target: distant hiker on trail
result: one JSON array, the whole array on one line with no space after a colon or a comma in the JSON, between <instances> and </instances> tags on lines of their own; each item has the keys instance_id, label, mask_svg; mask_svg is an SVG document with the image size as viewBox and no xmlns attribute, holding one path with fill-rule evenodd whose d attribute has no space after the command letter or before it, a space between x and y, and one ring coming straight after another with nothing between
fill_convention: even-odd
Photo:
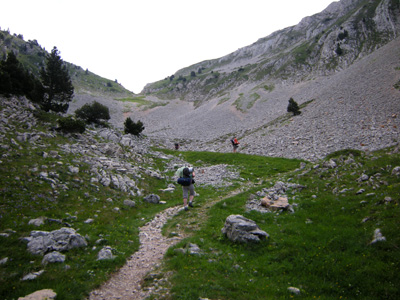
<instances>
[{"instance_id":1,"label":"distant hiker on trail","mask_svg":"<svg viewBox=\"0 0 400 300\"><path fill-rule=\"evenodd\" d=\"M178 178L178 183L182 185L183 196L184 208L186 212L188 210L188 205L190 206L189 207L193 207L193 199L195 194L194 185L195 182L193 178L195 177L194 168L192 167L182 167L177 170L175 174ZM189 203L187 203L188 197L189 195Z\"/></svg>"},{"instance_id":2,"label":"distant hiker on trail","mask_svg":"<svg viewBox=\"0 0 400 300\"><path fill-rule=\"evenodd\" d=\"M236 137L235 137L231 139L231 141L233 148L233 152L235 153L240 143L238 141Z\"/></svg>"},{"instance_id":3,"label":"distant hiker on trail","mask_svg":"<svg viewBox=\"0 0 400 300\"><path fill-rule=\"evenodd\" d=\"M179 150L179 143L175 143L175 150Z\"/></svg>"}]
</instances>

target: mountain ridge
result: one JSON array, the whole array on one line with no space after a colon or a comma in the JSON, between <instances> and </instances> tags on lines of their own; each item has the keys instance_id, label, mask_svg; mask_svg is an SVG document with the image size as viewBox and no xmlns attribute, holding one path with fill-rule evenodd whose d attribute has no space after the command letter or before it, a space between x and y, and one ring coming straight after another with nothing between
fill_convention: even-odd
<instances>
[{"instance_id":1,"label":"mountain ridge","mask_svg":"<svg viewBox=\"0 0 400 300\"><path fill-rule=\"evenodd\" d=\"M317 14L303 18L299 24L274 32L250 45L217 59L201 62L177 71L174 76L146 86L143 91L144 94L154 94L164 99L180 98L189 101L194 101L202 98L209 99L219 93L248 82L291 80L297 82L316 75L328 75L346 68L359 58L368 54L398 36L400 29L398 16L400 9L399 4L394 1L387 0L370 2L362 0L354 1L343 0L339 2L333 2L324 10ZM196 77L189 74L196 71Z\"/></svg>"}]
</instances>

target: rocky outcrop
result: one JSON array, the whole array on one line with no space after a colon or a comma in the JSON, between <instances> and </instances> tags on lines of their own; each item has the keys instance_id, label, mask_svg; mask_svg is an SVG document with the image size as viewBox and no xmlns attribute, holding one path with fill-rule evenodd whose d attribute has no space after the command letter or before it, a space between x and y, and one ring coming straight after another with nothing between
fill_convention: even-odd
<instances>
[{"instance_id":1,"label":"rocky outcrop","mask_svg":"<svg viewBox=\"0 0 400 300\"><path fill-rule=\"evenodd\" d=\"M45 231L32 231L29 237L25 239L28 241L28 251L33 254L40 254L42 255L48 252L55 251L66 251L75 248L83 247L87 246L86 240L72 228L64 228L66 227L60 229L49 232Z\"/></svg>"},{"instance_id":2,"label":"rocky outcrop","mask_svg":"<svg viewBox=\"0 0 400 300\"><path fill-rule=\"evenodd\" d=\"M287 191L293 192L300 191L306 187L295 183L286 183L281 181L277 181L273 187L269 188L264 188L260 191L259 191L254 195L250 197L246 204L246 208L249 210L255 210L263 213L267 213L279 211L279 212L284 211L294 212L293 206L289 204L287 195Z\"/></svg>"},{"instance_id":3,"label":"rocky outcrop","mask_svg":"<svg viewBox=\"0 0 400 300\"><path fill-rule=\"evenodd\" d=\"M247 243L257 243L268 238L269 236L265 231L261 230L255 222L240 215L229 215L226 220L224 226L221 230L222 234L226 235L230 240L234 242Z\"/></svg>"}]
</instances>

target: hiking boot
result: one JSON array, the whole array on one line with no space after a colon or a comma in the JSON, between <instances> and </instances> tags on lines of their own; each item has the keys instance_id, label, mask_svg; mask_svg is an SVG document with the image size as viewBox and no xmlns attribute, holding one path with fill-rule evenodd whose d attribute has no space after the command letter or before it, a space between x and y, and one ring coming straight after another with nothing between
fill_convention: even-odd
<instances>
[{"instance_id":1,"label":"hiking boot","mask_svg":"<svg viewBox=\"0 0 400 300\"><path fill-rule=\"evenodd\" d=\"M185 211L188 211L189 209L186 205L184 208Z\"/></svg>"},{"instance_id":2,"label":"hiking boot","mask_svg":"<svg viewBox=\"0 0 400 300\"><path fill-rule=\"evenodd\" d=\"M189 202L189 207L193 207L193 206L192 202Z\"/></svg>"}]
</instances>

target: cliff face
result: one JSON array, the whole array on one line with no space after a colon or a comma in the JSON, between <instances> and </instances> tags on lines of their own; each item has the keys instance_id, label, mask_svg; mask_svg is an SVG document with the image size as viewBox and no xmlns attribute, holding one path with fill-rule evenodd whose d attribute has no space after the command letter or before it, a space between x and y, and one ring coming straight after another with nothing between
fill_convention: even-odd
<instances>
[{"instance_id":1,"label":"cliff face","mask_svg":"<svg viewBox=\"0 0 400 300\"><path fill-rule=\"evenodd\" d=\"M294 82L303 81L318 75L328 75L347 68L359 59L369 54L398 36L400 31L400 6L399 1L393 0L359 1L343 0L331 4L322 12L305 18L297 25L276 32L234 52L218 59L198 63L178 71L173 77L146 86L142 93L156 95L161 98L179 98L187 101L208 100L226 91L238 86L266 82L270 84L286 80Z\"/></svg>"}]
</instances>

